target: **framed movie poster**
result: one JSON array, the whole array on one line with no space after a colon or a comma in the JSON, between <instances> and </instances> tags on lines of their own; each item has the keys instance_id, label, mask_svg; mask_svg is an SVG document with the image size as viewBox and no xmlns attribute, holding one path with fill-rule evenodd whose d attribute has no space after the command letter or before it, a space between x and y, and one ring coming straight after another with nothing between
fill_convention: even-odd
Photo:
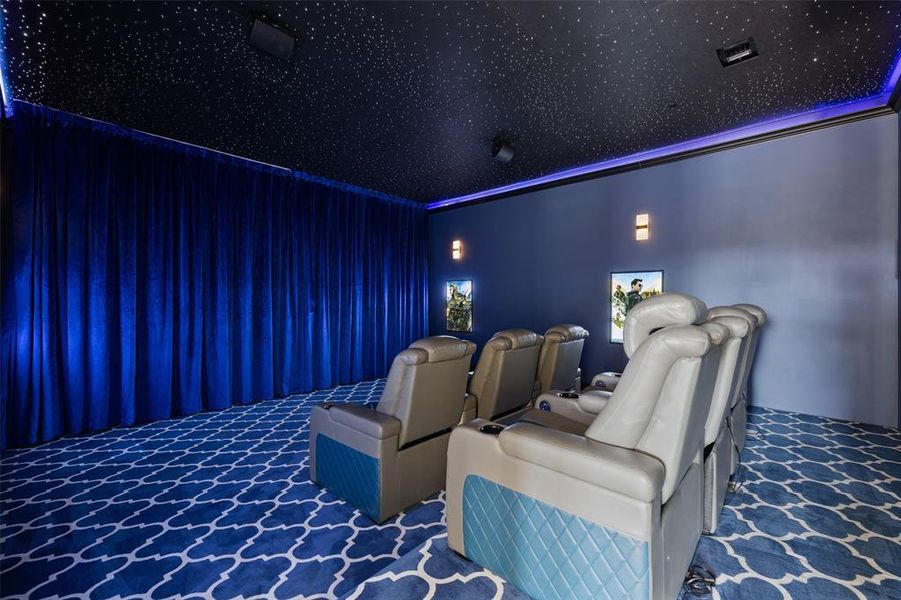
<instances>
[{"instance_id":1,"label":"framed movie poster","mask_svg":"<svg viewBox=\"0 0 901 600\"><path fill-rule=\"evenodd\" d=\"M473 332L472 280L452 280L446 282L446 330L452 332Z\"/></svg>"},{"instance_id":2,"label":"framed movie poster","mask_svg":"<svg viewBox=\"0 0 901 600\"><path fill-rule=\"evenodd\" d=\"M621 272L610 273L610 343L623 343L623 329L625 317L629 310L646 298L663 293L663 270L655 271Z\"/></svg>"}]
</instances>

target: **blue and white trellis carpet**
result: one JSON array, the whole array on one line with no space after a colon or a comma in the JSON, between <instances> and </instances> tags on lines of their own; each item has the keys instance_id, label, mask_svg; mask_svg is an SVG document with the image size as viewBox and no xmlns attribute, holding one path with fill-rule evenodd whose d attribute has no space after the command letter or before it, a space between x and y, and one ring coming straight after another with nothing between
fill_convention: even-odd
<instances>
[{"instance_id":1,"label":"blue and white trellis carpet","mask_svg":"<svg viewBox=\"0 0 901 600\"><path fill-rule=\"evenodd\" d=\"M4 454L0 467L0 592L5 597L169 597L194 594L217 598L250 597L340 596L426 539L444 532L442 499L433 499L378 527L331 494L310 483L307 471L309 406L322 401L368 401L379 398L383 382L372 382L289 399L256 404L128 429L116 429L88 437L64 439L32 449Z\"/></svg>"},{"instance_id":2,"label":"blue and white trellis carpet","mask_svg":"<svg viewBox=\"0 0 901 600\"><path fill-rule=\"evenodd\" d=\"M4 597L123 598L214 597L492 598L518 600L524 596L493 574L452 553L446 544L442 497L431 499L379 527L307 479L309 406L322 401L376 401L384 382L369 382L322 392L49 443L35 448L5 453L0 464L0 593ZM744 458L745 476L741 490L729 497L717 535L702 538L695 560L717 575L713 598L736 599L901 598L901 434L896 430L755 408Z\"/></svg>"}]
</instances>

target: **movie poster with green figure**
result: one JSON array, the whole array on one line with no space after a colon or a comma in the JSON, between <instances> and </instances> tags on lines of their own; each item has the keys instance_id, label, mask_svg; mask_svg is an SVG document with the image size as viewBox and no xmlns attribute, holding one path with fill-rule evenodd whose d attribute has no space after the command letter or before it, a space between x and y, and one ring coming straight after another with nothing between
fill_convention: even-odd
<instances>
[{"instance_id":1,"label":"movie poster with green figure","mask_svg":"<svg viewBox=\"0 0 901 600\"><path fill-rule=\"evenodd\" d=\"M454 280L446 282L446 330L454 332L473 332L472 280Z\"/></svg>"},{"instance_id":2,"label":"movie poster with green figure","mask_svg":"<svg viewBox=\"0 0 901 600\"><path fill-rule=\"evenodd\" d=\"M626 314L636 305L646 298L663 293L663 271L647 271L643 272L617 272L611 273L610 288L611 294L610 339L611 343L623 343L623 328Z\"/></svg>"}]
</instances>

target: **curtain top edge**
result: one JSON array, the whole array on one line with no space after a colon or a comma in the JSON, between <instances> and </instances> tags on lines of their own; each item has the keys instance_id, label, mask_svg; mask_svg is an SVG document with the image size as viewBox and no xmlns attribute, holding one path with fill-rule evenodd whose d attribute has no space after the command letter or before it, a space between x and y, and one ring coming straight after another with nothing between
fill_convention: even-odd
<instances>
[{"instance_id":1,"label":"curtain top edge","mask_svg":"<svg viewBox=\"0 0 901 600\"><path fill-rule=\"evenodd\" d=\"M83 121L86 127L107 129L112 134L130 138L140 141L173 146L200 155L207 153L213 154L219 160L238 162L257 169L283 173L294 178L381 201L399 204L419 209L426 210L426 204L390 194L294 169L272 164L187 142L81 115L24 100L14 99L13 102L18 105L51 112L68 119ZM14 121L23 112L17 109L7 116L7 120Z\"/></svg>"}]
</instances>

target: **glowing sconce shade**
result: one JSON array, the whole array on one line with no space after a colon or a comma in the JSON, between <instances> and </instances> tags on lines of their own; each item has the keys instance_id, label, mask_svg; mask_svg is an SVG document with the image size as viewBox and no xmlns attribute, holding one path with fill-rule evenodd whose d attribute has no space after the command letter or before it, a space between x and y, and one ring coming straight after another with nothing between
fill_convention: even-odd
<instances>
[{"instance_id":1,"label":"glowing sconce shade","mask_svg":"<svg viewBox=\"0 0 901 600\"><path fill-rule=\"evenodd\" d=\"M463 256L463 248L461 240L453 240L452 245L452 260L461 260Z\"/></svg>"},{"instance_id":2,"label":"glowing sconce shade","mask_svg":"<svg viewBox=\"0 0 901 600\"><path fill-rule=\"evenodd\" d=\"M640 241L649 239L649 215L645 213L646 214L637 214L635 220L635 239Z\"/></svg>"}]
</instances>

